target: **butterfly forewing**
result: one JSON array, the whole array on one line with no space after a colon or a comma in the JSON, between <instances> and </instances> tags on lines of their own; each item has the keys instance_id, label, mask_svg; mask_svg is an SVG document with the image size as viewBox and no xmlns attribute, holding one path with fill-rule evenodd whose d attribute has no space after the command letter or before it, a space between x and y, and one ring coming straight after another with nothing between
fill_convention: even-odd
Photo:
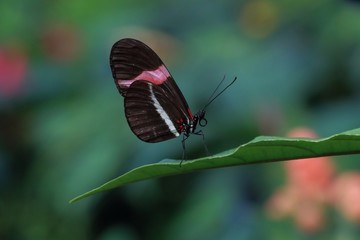
<instances>
[{"instance_id":1,"label":"butterfly forewing","mask_svg":"<svg viewBox=\"0 0 360 240\"><path fill-rule=\"evenodd\" d=\"M150 80L154 77L149 74L146 79L146 75L143 79L139 79L142 73L151 72L156 70L163 65L161 59L157 56L155 52L151 50L148 46L137 40L128 38L120 40L114 44L111 50L110 59L110 64L113 76L116 84L121 94L125 97L127 88L136 80ZM165 67L164 72L158 71L157 73L158 75L157 78L165 80L163 76L170 75Z\"/></svg>"},{"instance_id":2,"label":"butterfly forewing","mask_svg":"<svg viewBox=\"0 0 360 240\"><path fill-rule=\"evenodd\" d=\"M184 124L189 125L193 117L186 101L180 90L169 72L161 60L153 50L140 41L133 39L123 39L114 44L111 51L110 58L110 64L115 83L119 91L125 98L124 104L126 117L130 127L135 134L142 140L148 142L158 142L167 140L179 136L184 130Z\"/></svg>"}]
</instances>

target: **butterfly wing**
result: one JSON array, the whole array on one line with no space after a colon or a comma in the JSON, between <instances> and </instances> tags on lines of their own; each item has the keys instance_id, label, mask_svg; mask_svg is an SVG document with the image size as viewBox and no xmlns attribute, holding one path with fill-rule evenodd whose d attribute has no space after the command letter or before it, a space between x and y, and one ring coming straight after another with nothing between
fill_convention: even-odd
<instances>
[{"instance_id":1,"label":"butterfly wing","mask_svg":"<svg viewBox=\"0 0 360 240\"><path fill-rule=\"evenodd\" d=\"M143 43L137 40L127 38L116 42L112 48L110 56L110 64L115 83L121 95L125 97L124 105L126 118L132 131L142 140L148 142L158 142L167 140L178 136L184 131L183 126L191 122L193 117L186 101L183 95L169 72L161 60L153 50Z\"/></svg>"},{"instance_id":2,"label":"butterfly wing","mask_svg":"<svg viewBox=\"0 0 360 240\"><path fill-rule=\"evenodd\" d=\"M128 90L127 94L124 101L125 110L125 114L130 127L136 136L137 136L142 140L148 142L158 142L177 137L181 134L181 125L179 120L184 118L183 112L168 99L165 90L158 85L155 85L147 81L135 81Z\"/></svg>"}]
</instances>

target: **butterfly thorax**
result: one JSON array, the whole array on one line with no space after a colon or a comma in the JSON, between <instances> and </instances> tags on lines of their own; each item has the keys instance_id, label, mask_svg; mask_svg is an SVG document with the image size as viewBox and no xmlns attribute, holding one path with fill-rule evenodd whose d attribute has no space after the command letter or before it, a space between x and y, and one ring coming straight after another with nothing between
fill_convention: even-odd
<instances>
[{"instance_id":1,"label":"butterfly thorax","mask_svg":"<svg viewBox=\"0 0 360 240\"><path fill-rule=\"evenodd\" d=\"M207 121L205 117L205 110L200 110L199 112L195 114L191 120L187 123L184 122L181 126L181 127L180 131L183 132L186 137L187 137L191 134L196 134L199 132L197 131L196 130L198 125L202 126L200 127L204 127L207 125Z\"/></svg>"}]
</instances>

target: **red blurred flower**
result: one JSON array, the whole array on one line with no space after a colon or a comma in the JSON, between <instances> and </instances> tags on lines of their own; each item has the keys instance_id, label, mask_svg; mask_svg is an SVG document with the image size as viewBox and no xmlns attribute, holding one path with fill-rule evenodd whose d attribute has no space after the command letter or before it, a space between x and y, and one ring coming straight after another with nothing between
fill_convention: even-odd
<instances>
[{"instance_id":1,"label":"red blurred flower","mask_svg":"<svg viewBox=\"0 0 360 240\"><path fill-rule=\"evenodd\" d=\"M0 47L0 94L6 97L10 97L18 94L25 80L27 69L28 62L27 57L25 53L22 49L14 47Z\"/></svg>"}]
</instances>

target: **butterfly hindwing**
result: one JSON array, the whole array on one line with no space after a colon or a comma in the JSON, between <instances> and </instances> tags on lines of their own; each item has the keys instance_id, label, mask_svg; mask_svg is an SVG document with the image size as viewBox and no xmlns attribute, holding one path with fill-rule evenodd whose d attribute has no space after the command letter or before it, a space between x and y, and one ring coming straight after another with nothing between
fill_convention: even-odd
<instances>
[{"instance_id":1,"label":"butterfly hindwing","mask_svg":"<svg viewBox=\"0 0 360 240\"><path fill-rule=\"evenodd\" d=\"M181 119L187 118L182 112L172 101L168 99L166 92L159 86L147 81L137 81L129 88L124 102L125 114L131 129L141 140L148 142L159 142L180 136L181 131Z\"/></svg>"}]
</instances>

